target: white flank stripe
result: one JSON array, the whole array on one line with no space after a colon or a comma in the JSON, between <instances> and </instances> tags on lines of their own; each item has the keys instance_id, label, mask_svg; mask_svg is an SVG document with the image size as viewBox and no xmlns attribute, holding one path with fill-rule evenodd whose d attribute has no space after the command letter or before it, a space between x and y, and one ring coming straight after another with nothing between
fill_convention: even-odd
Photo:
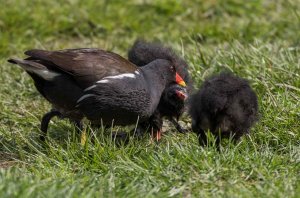
<instances>
[{"instance_id":1,"label":"white flank stripe","mask_svg":"<svg viewBox=\"0 0 300 198\"><path fill-rule=\"evenodd\" d=\"M109 76L105 77L101 80L100 80L95 83L109 83L109 80L114 79L132 78L136 78L136 74L137 75L141 74L137 71L134 72L136 73L126 73L118 75L113 76ZM86 89L85 90L85 91L95 88L93 86L89 87Z\"/></svg>"},{"instance_id":2,"label":"white flank stripe","mask_svg":"<svg viewBox=\"0 0 300 198\"><path fill-rule=\"evenodd\" d=\"M77 104L78 103L85 99L89 97L96 96L95 94L86 94L84 95L80 98L77 100Z\"/></svg>"},{"instance_id":3,"label":"white flank stripe","mask_svg":"<svg viewBox=\"0 0 300 198\"><path fill-rule=\"evenodd\" d=\"M114 76L110 76L103 78L106 79L116 79L131 78L135 78L136 77L135 74L131 73L126 73L122 74Z\"/></svg>"},{"instance_id":4,"label":"white flank stripe","mask_svg":"<svg viewBox=\"0 0 300 198\"><path fill-rule=\"evenodd\" d=\"M105 79L101 80L100 80L95 83L108 83L109 81Z\"/></svg>"},{"instance_id":5,"label":"white flank stripe","mask_svg":"<svg viewBox=\"0 0 300 198\"><path fill-rule=\"evenodd\" d=\"M93 85L89 87L84 90L84 92L92 89L96 87L96 85Z\"/></svg>"}]
</instances>

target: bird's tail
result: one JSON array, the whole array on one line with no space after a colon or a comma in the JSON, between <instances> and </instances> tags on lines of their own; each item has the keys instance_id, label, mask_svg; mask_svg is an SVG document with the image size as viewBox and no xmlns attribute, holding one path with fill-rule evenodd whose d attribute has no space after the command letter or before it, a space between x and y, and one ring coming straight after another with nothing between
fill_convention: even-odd
<instances>
[{"instance_id":1,"label":"bird's tail","mask_svg":"<svg viewBox=\"0 0 300 198\"><path fill-rule=\"evenodd\" d=\"M31 60L29 60L15 59L13 58L8 60L9 63L16 64L20 66L27 72L31 74L34 74L45 80L50 81L54 78L62 74L49 70L47 67L39 63L35 62Z\"/></svg>"}]
</instances>

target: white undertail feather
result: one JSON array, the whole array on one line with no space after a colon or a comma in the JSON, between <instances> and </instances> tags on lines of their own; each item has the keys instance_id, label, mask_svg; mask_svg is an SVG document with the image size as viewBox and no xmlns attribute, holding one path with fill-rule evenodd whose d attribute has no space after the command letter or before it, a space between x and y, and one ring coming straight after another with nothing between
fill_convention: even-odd
<instances>
[{"instance_id":1,"label":"white undertail feather","mask_svg":"<svg viewBox=\"0 0 300 198\"><path fill-rule=\"evenodd\" d=\"M16 63L18 64L24 69L28 72L34 73L35 74L48 81L50 81L54 79L54 78L59 76L63 74L58 73L54 71L48 70L45 66L38 64L40 63L35 63L30 61L22 60L17 60Z\"/></svg>"},{"instance_id":2,"label":"white undertail feather","mask_svg":"<svg viewBox=\"0 0 300 198\"><path fill-rule=\"evenodd\" d=\"M62 74L54 72L55 71L43 70L35 70L35 72L33 72L40 76L44 79L48 81L52 81L54 78L59 76L62 75Z\"/></svg>"}]
</instances>

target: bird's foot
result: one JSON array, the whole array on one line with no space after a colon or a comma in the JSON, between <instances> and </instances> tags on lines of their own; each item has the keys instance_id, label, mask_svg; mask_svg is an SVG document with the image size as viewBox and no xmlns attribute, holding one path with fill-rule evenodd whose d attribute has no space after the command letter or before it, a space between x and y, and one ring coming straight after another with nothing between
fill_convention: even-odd
<instances>
[{"instance_id":1,"label":"bird's foot","mask_svg":"<svg viewBox=\"0 0 300 198\"><path fill-rule=\"evenodd\" d=\"M160 140L162 136L162 130L160 129L155 132L152 132L151 136L153 141L157 141L156 142L160 141Z\"/></svg>"}]
</instances>

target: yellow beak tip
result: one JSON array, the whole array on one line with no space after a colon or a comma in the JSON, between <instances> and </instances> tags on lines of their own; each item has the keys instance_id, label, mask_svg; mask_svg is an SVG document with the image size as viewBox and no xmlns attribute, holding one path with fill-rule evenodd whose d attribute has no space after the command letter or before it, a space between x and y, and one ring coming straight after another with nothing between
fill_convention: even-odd
<instances>
[{"instance_id":1,"label":"yellow beak tip","mask_svg":"<svg viewBox=\"0 0 300 198\"><path fill-rule=\"evenodd\" d=\"M183 81L179 82L178 84L184 87L186 87L186 83Z\"/></svg>"}]
</instances>

